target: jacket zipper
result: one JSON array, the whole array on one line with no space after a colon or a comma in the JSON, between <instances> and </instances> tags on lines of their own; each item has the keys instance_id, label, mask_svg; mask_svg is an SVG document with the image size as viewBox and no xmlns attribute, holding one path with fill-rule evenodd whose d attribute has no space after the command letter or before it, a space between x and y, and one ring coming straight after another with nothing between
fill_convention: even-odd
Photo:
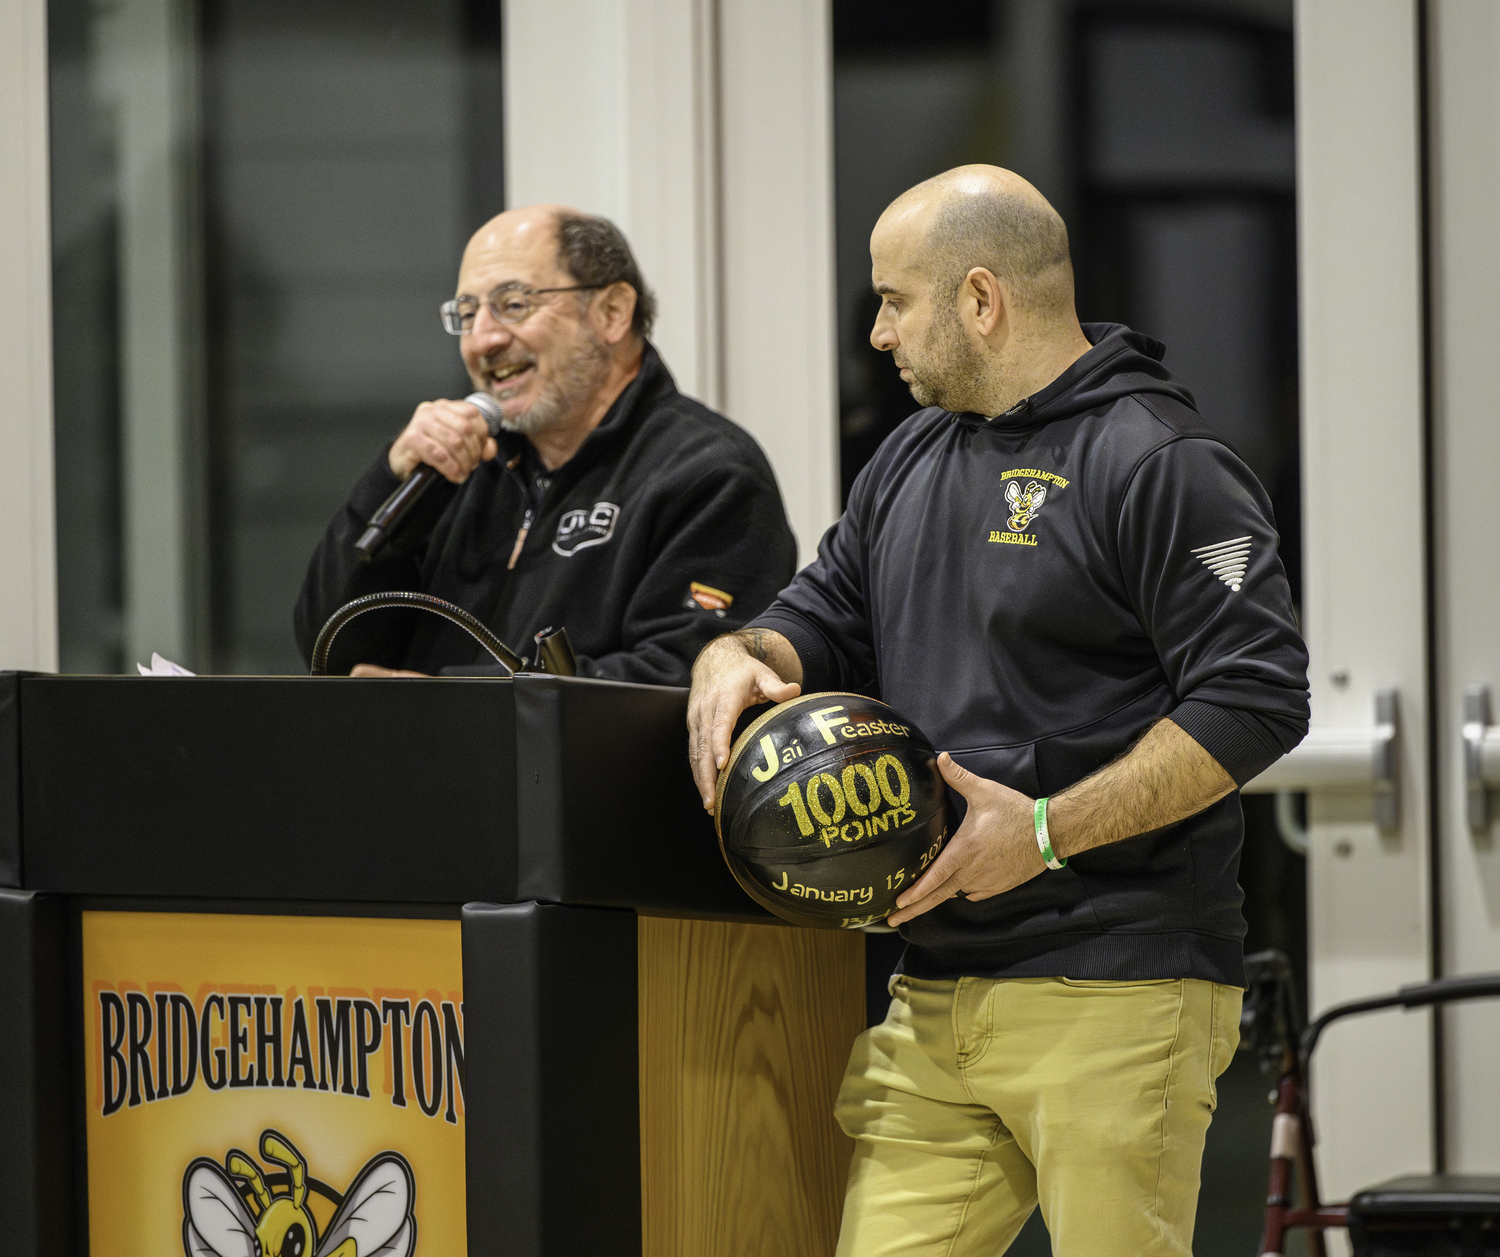
<instances>
[{"instance_id":1,"label":"jacket zipper","mask_svg":"<svg viewBox=\"0 0 1500 1257\"><path fill-rule=\"evenodd\" d=\"M513 570L516 565L533 520L533 511L529 507L525 513L522 524L517 534L513 548L507 566L507 570Z\"/></svg>"},{"instance_id":2,"label":"jacket zipper","mask_svg":"<svg viewBox=\"0 0 1500 1257\"><path fill-rule=\"evenodd\" d=\"M507 570L514 570L518 560L527 535L533 520L533 510L528 506L526 510L507 565ZM518 453L506 463L506 471L517 476L518 481L522 481L517 469L522 460L523 455ZM524 481L521 485L524 497L525 493Z\"/></svg>"},{"instance_id":3,"label":"jacket zipper","mask_svg":"<svg viewBox=\"0 0 1500 1257\"><path fill-rule=\"evenodd\" d=\"M543 493L536 509L527 506L524 514L522 524L516 536L512 551L507 564L507 571L514 570L518 561L537 512L556 489L558 477L554 474L547 489ZM517 469L522 460L522 455L517 455L506 464L507 471L517 474L518 481L521 477Z\"/></svg>"}]
</instances>

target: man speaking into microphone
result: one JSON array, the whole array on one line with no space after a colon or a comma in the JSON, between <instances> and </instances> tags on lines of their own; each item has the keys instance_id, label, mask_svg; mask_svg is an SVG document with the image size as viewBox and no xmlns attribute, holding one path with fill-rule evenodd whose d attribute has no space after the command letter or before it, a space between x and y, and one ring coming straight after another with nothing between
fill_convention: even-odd
<instances>
[{"instance_id":1,"label":"man speaking into microphone","mask_svg":"<svg viewBox=\"0 0 1500 1257\"><path fill-rule=\"evenodd\" d=\"M517 653L529 659L538 633L566 628L580 675L661 684L687 684L691 661L706 642L763 611L794 571L795 545L772 471L755 439L720 414L681 394L649 338L655 304L622 233L607 220L555 205L506 211L481 227L464 251L455 297L442 305L443 326L456 337L473 387L500 410L459 399L423 402L389 448L359 480L313 556L295 612L296 637L306 659L327 617L353 598L382 591L422 591L471 612ZM371 676L436 673L445 666L487 663L490 655L463 630L436 616L389 610L354 618L339 634L329 670ZM410 507L391 519L391 499L406 484Z\"/></svg>"}]
</instances>

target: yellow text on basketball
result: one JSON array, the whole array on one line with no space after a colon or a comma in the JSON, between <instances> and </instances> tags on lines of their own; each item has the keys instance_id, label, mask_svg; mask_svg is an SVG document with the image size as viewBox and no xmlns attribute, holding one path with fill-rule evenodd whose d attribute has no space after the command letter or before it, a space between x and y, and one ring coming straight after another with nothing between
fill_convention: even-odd
<instances>
[{"instance_id":1,"label":"yellow text on basketball","mask_svg":"<svg viewBox=\"0 0 1500 1257\"><path fill-rule=\"evenodd\" d=\"M836 740L833 731L833 727L846 722L843 720L845 709L843 705L820 709L809 714L810 718L822 735L827 745L834 745Z\"/></svg>"},{"instance_id":2,"label":"yellow text on basketball","mask_svg":"<svg viewBox=\"0 0 1500 1257\"><path fill-rule=\"evenodd\" d=\"M800 783L792 780L787 791L777 802L782 806L791 806L801 835L808 838L815 832L802 797Z\"/></svg>"},{"instance_id":3,"label":"yellow text on basketball","mask_svg":"<svg viewBox=\"0 0 1500 1257\"><path fill-rule=\"evenodd\" d=\"M885 754L877 758L873 767L859 762L846 765L840 778L826 771L811 777L804 783L790 782L787 791L777 800L780 806L791 807L801 836L810 838L816 832L825 846L831 846L834 836L852 842L885 829L893 820L899 825L915 821L915 813L907 807L911 796L910 781L904 765L895 755ZM850 811L856 816L872 818L868 824L839 825ZM884 812L883 823L876 824L877 814Z\"/></svg>"},{"instance_id":4,"label":"yellow text on basketball","mask_svg":"<svg viewBox=\"0 0 1500 1257\"><path fill-rule=\"evenodd\" d=\"M779 763L774 743L770 735L766 734L761 737L759 745L765 757L766 762L762 767L752 768L751 775L758 781L765 782L775 775L779 767Z\"/></svg>"}]
</instances>

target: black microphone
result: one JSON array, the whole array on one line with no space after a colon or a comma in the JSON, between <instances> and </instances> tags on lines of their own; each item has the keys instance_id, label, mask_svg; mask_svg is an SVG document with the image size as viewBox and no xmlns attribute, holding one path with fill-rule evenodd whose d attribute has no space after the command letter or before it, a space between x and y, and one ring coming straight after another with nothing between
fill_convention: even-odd
<instances>
[{"instance_id":1,"label":"black microphone","mask_svg":"<svg viewBox=\"0 0 1500 1257\"><path fill-rule=\"evenodd\" d=\"M441 474L429 465L419 464L408 478L390 495L369 520L366 530L355 543L355 548L365 560L371 559L385 543L417 501L432 483L441 478ZM473 392L463 400L476 407L485 419L490 436L497 439L502 427L502 411L497 402L487 393Z\"/></svg>"}]
</instances>

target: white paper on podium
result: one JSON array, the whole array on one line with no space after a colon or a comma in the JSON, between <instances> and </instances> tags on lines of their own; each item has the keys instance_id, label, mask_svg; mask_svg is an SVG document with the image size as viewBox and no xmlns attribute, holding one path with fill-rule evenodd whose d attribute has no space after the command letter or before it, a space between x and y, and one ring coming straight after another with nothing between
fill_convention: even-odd
<instances>
[{"instance_id":1,"label":"white paper on podium","mask_svg":"<svg viewBox=\"0 0 1500 1257\"><path fill-rule=\"evenodd\" d=\"M138 672L143 676L192 677L196 674L171 661L164 658L159 653L153 652L150 667L137 663Z\"/></svg>"}]
</instances>

